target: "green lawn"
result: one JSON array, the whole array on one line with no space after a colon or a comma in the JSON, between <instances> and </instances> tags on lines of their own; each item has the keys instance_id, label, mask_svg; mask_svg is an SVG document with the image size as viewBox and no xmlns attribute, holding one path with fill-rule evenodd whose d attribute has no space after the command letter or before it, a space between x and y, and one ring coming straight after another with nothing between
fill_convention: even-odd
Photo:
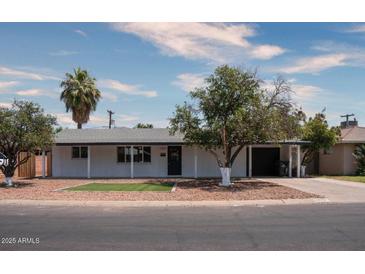
<instances>
[{"instance_id":1,"label":"green lawn","mask_svg":"<svg viewBox=\"0 0 365 274\"><path fill-rule=\"evenodd\" d=\"M338 180L349 181L365 183L365 176L323 176L326 178L334 179Z\"/></svg>"},{"instance_id":2,"label":"green lawn","mask_svg":"<svg viewBox=\"0 0 365 274\"><path fill-rule=\"evenodd\" d=\"M155 182L157 183L119 183L121 184L115 183L92 183L74 187L66 189L69 191L125 191L129 192L133 191L137 191L141 192L146 191L160 191L167 192L171 191L174 185L173 183L159 183Z\"/></svg>"}]
</instances>

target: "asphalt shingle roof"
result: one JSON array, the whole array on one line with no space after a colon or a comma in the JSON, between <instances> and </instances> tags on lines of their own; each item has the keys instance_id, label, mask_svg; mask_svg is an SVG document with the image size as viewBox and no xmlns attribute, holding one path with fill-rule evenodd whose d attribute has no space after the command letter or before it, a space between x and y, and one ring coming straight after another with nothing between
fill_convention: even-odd
<instances>
[{"instance_id":1,"label":"asphalt shingle roof","mask_svg":"<svg viewBox=\"0 0 365 274\"><path fill-rule=\"evenodd\" d=\"M351 127L347 128L341 129L341 142L344 143L365 143L365 127Z\"/></svg>"},{"instance_id":2,"label":"asphalt shingle roof","mask_svg":"<svg viewBox=\"0 0 365 274\"><path fill-rule=\"evenodd\" d=\"M113 128L111 129L99 128L97 129L64 129L56 135L55 144L58 145L85 144L83 145L92 144L157 144L184 144L183 136L180 132L170 136L168 129L164 128L143 129L125 128ZM282 144L303 144L309 142L297 140L286 140L278 143ZM268 142L266 143L270 144L273 142Z\"/></svg>"},{"instance_id":3,"label":"asphalt shingle roof","mask_svg":"<svg viewBox=\"0 0 365 274\"><path fill-rule=\"evenodd\" d=\"M68 144L166 144L183 143L183 135L180 134L170 135L168 129L162 128L144 129L122 128L102 129L64 129L56 135L55 142L57 145Z\"/></svg>"}]
</instances>

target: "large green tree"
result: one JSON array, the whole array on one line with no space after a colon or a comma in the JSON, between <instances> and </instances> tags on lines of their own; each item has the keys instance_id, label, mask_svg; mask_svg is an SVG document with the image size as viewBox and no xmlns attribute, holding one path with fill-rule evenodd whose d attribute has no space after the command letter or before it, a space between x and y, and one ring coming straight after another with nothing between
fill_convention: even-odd
<instances>
[{"instance_id":1,"label":"large green tree","mask_svg":"<svg viewBox=\"0 0 365 274\"><path fill-rule=\"evenodd\" d=\"M77 124L77 128L81 129L83 124L87 123L89 121L90 113L96 110L97 104L101 97L101 93L96 86L96 79L89 75L88 71L78 68L74 70L73 74L67 73L65 78L60 85L63 90L61 94L60 98L65 104L67 112L72 111L72 118Z\"/></svg>"},{"instance_id":2,"label":"large green tree","mask_svg":"<svg viewBox=\"0 0 365 274\"><path fill-rule=\"evenodd\" d=\"M313 118L311 117L305 122L302 128L302 140L307 141L310 143L302 145L303 155L302 161L302 165L306 166L308 164L313 160L314 155L322 149L327 150L334 146L339 139L340 135L340 129L337 127L331 127L329 126L324 112L315 114Z\"/></svg>"},{"instance_id":3,"label":"large green tree","mask_svg":"<svg viewBox=\"0 0 365 274\"><path fill-rule=\"evenodd\" d=\"M299 122L301 118L301 113L295 109L291 101L289 85L281 78L274 80L272 89L263 89L260 80L255 73L238 68L225 65L217 68L205 81L205 85L190 92L192 102L177 106L174 114L170 121L170 133L180 132L184 134L184 139L188 144L198 146L208 151L215 157L223 178L222 185L230 185L230 174L231 168L240 151L248 144L262 144L269 141L273 142L298 136L300 129Z\"/></svg>"},{"instance_id":4,"label":"large green tree","mask_svg":"<svg viewBox=\"0 0 365 274\"><path fill-rule=\"evenodd\" d=\"M12 178L17 167L27 161L30 156L26 157L20 161L18 156L20 152L27 152L31 153L37 150L46 148L52 145L54 137L54 127L56 124L56 118L50 115L46 115L43 110L39 105L32 102L22 101L14 101L11 108L0 108L0 152L4 154L8 159L8 165L0 167L0 169L6 178L6 182L10 187L12 184Z\"/></svg>"}]
</instances>

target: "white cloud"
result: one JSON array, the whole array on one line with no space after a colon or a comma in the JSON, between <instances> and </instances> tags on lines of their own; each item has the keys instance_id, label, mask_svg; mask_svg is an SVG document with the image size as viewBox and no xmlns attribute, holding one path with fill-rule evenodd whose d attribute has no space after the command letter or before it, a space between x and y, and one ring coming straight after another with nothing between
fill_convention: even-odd
<instances>
[{"instance_id":1,"label":"white cloud","mask_svg":"<svg viewBox=\"0 0 365 274\"><path fill-rule=\"evenodd\" d=\"M57 118L57 120L58 124L64 127L72 127L76 128L76 124L72 119L72 113L70 112L68 113L53 113ZM108 126L108 119L107 115L103 116L96 115L92 114L88 123L83 125L83 127L103 126Z\"/></svg>"},{"instance_id":2,"label":"white cloud","mask_svg":"<svg viewBox=\"0 0 365 274\"><path fill-rule=\"evenodd\" d=\"M120 121L125 122L131 122L136 121L140 118L138 116L130 115L120 114L122 115L116 115L116 119L115 117L116 122Z\"/></svg>"},{"instance_id":3,"label":"white cloud","mask_svg":"<svg viewBox=\"0 0 365 274\"><path fill-rule=\"evenodd\" d=\"M328 69L345 66L352 67L365 67L365 48L354 46L350 44L346 43L339 43L331 41L320 41L311 47L311 49L322 53L320 55L304 57L299 58L294 60L293 64L273 69L273 71L277 72L288 73L311 73L315 74Z\"/></svg>"},{"instance_id":4,"label":"white cloud","mask_svg":"<svg viewBox=\"0 0 365 274\"><path fill-rule=\"evenodd\" d=\"M208 23L112 23L111 25L114 30L133 34L143 39L152 43L161 50L162 53L171 56L181 56L191 59L202 59L220 63L227 62L242 62L245 58L268 59L281 54L286 50L274 45L256 45L251 43L246 39L256 34L254 27L250 25L246 24Z\"/></svg>"},{"instance_id":5,"label":"white cloud","mask_svg":"<svg viewBox=\"0 0 365 274\"><path fill-rule=\"evenodd\" d=\"M86 128L89 127L107 127L109 123L109 119L106 113L105 116L97 114L92 114L91 113L89 122L85 124L82 126ZM132 115L122 114L120 115L114 115L113 118L115 121L115 125L119 127L124 126L132 126L138 121L139 117ZM57 118L57 120L58 124L64 127L67 127L76 128L76 124L72 119L72 113L53 113Z\"/></svg>"},{"instance_id":6,"label":"white cloud","mask_svg":"<svg viewBox=\"0 0 365 274\"><path fill-rule=\"evenodd\" d=\"M294 64L289 66L283 67L275 70L278 72L291 74L292 73L317 73L321 71L335 67L344 66L348 63L345 62L348 60L348 55L341 53L335 53L333 54L328 54L311 57L306 57L296 60Z\"/></svg>"},{"instance_id":7,"label":"white cloud","mask_svg":"<svg viewBox=\"0 0 365 274\"><path fill-rule=\"evenodd\" d=\"M0 75L12 77L17 78L29 79L34 80L40 80L38 81L47 80L59 80L59 78L52 76L39 73L32 72L27 70L23 70L8 68L9 67L0 66Z\"/></svg>"},{"instance_id":8,"label":"white cloud","mask_svg":"<svg viewBox=\"0 0 365 274\"><path fill-rule=\"evenodd\" d=\"M12 103L2 102L0 102L0 107L5 108L12 108Z\"/></svg>"},{"instance_id":9,"label":"white cloud","mask_svg":"<svg viewBox=\"0 0 365 274\"><path fill-rule=\"evenodd\" d=\"M320 87L311 85L294 84L290 87L292 87L292 89L295 93L294 97L295 97L300 100L304 100L311 99L316 96L320 94L321 91L323 91Z\"/></svg>"},{"instance_id":10,"label":"white cloud","mask_svg":"<svg viewBox=\"0 0 365 274\"><path fill-rule=\"evenodd\" d=\"M185 91L188 92L192 91L194 88L203 86L205 83L205 76L202 74L198 74L184 73L177 76L177 80L173 81L172 83L180 88Z\"/></svg>"},{"instance_id":11,"label":"white cloud","mask_svg":"<svg viewBox=\"0 0 365 274\"><path fill-rule=\"evenodd\" d=\"M312 85L308 85L297 83L297 79L291 79L287 81L291 88L293 92L292 96L293 100L299 103L302 103L302 101L309 101L315 99L318 95L323 95L324 91L323 89L317 86ZM274 86L271 80L266 80L262 83L261 87L270 91L274 89Z\"/></svg>"},{"instance_id":12,"label":"white cloud","mask_svg":"<svg viewBox=\"0 0 365 274\"><path fill-rule=\"evenodd\" d=\"M148 97L155 97L157 96L157 92L153 90L142 90L139 85L132 85L123 83L117 80L107 79L103 79L105 80L100 80L98 84L102 87L112 89L124 94L130 95L134 95Z\"/></svg>"},{"instance_id":13,"label":"white cloud","mask_svg":"<svg viewBox=\"0 0 365 274\"><path fill-rule=\"evenodd\" d=\"M51 52L50 51L49 55L54 56L66 56L75 55L79 53L76 51L60 50L59 51Z\"/></svg>"},{"instance_id":14,"label":"white cloud","mask_svg":"<svg viewBox=\"0 0 365 274\"><path fill-rule=\"evenodd\" d=\"M261 45L254 47L250 50L251 56L257 59L261 59L265 60L270 59L275 56L277 56L282 54L286 51L284 49L278 46L272 45Z\"/></svg>"},{"instance_id":15,"label":"white cloud","mask_svg":"<svg viewBox=\"0 0 365 274\"><path fill-rule=\"evenodd\" d=\"M118 97L114 94L108 92L104 92L103 90L102 94L102 98L108 99L109 100L113 102L116 102L118 99Z\"/></svg>"},{"instance_id":16,"label":"white cloud","mask_svg":"<svg viewBox=\"0 0 365 274\"><path fill-rule=\"evenodd\" d=\"M87 33L79 29L75 30L74 31L74 32L84 37L87 37Z\"/></svg>"},{"instance_id":17,"label":"white cloud","mask_svg":"<svg viewBox=\"0 0 365 274\"><path fill-rule=\"evenodd\" d=\"M32 96L36 97L41 96L55 97L57 95L54 93L50 92L46 90L34 88L35 89L28 89L15 91L14 93L20 96Z\"/></svg>"},{"instance_id":18,"label":"white cloud","mask_svg":"<svg viewBox=\"0 0 365 274\"><path fill-rule=\"evenodd\" d=\"M0 81L0 89L7 88L15 86L19 84L19 82L15 81Z\"/></svg>"},{"instance_id":19,"label":"white cloud","mask_svg":"<svg viewBox=\"0 0 365 274\"><path fill-rule=\"evenodd\" d=\"M58 124L62 126L70 126L75 125L75 123L72 119L72 117L70 113L52 113L52 115L56 116Z\"/></svg>"},{"instance_id":20,"label":"white cloud","mask_svg":"<svg viewBox=\"0 0 365 274\"><path fill-rule=\"evenodd\" d=\"M57 97L57 94L53 92L48 91L43 89L33 88L29 89L19 90L9 91L11 90L0 90L0 94L11 94L21 96L34 97L45 96L54 98Z\"/></svg>"},{"instance_id":21,"label":"white cloud","mask_svg":"<svg viewBox=\"0 0 365 274\"><path fill-rule=\"evenodd\" d=\"M357 24L359 25L354 25L346 29L345 32L354 33L360 33L365 32L365 24Z\"/></svg>"}]
</instances>

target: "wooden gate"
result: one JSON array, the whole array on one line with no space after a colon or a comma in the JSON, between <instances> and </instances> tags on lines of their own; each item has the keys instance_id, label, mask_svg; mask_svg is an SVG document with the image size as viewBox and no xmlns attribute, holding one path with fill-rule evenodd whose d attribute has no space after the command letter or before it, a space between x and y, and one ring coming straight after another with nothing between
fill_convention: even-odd
<instances>
[{"instance_id":1,"label":"wooden gate","mask_svg":"<svg viewBox=\"0 0 365 274\"><path fill-rule=\"evenodd\" d=\"M26 162L18 166L18 177L34 178L36 175L36 166L35 155L33 154L31 154L30 157ZM18 157L19 157L18 161L22 161L24 159L31 153L27 152L21 152Z\"/></svg>"}]
</instances>

